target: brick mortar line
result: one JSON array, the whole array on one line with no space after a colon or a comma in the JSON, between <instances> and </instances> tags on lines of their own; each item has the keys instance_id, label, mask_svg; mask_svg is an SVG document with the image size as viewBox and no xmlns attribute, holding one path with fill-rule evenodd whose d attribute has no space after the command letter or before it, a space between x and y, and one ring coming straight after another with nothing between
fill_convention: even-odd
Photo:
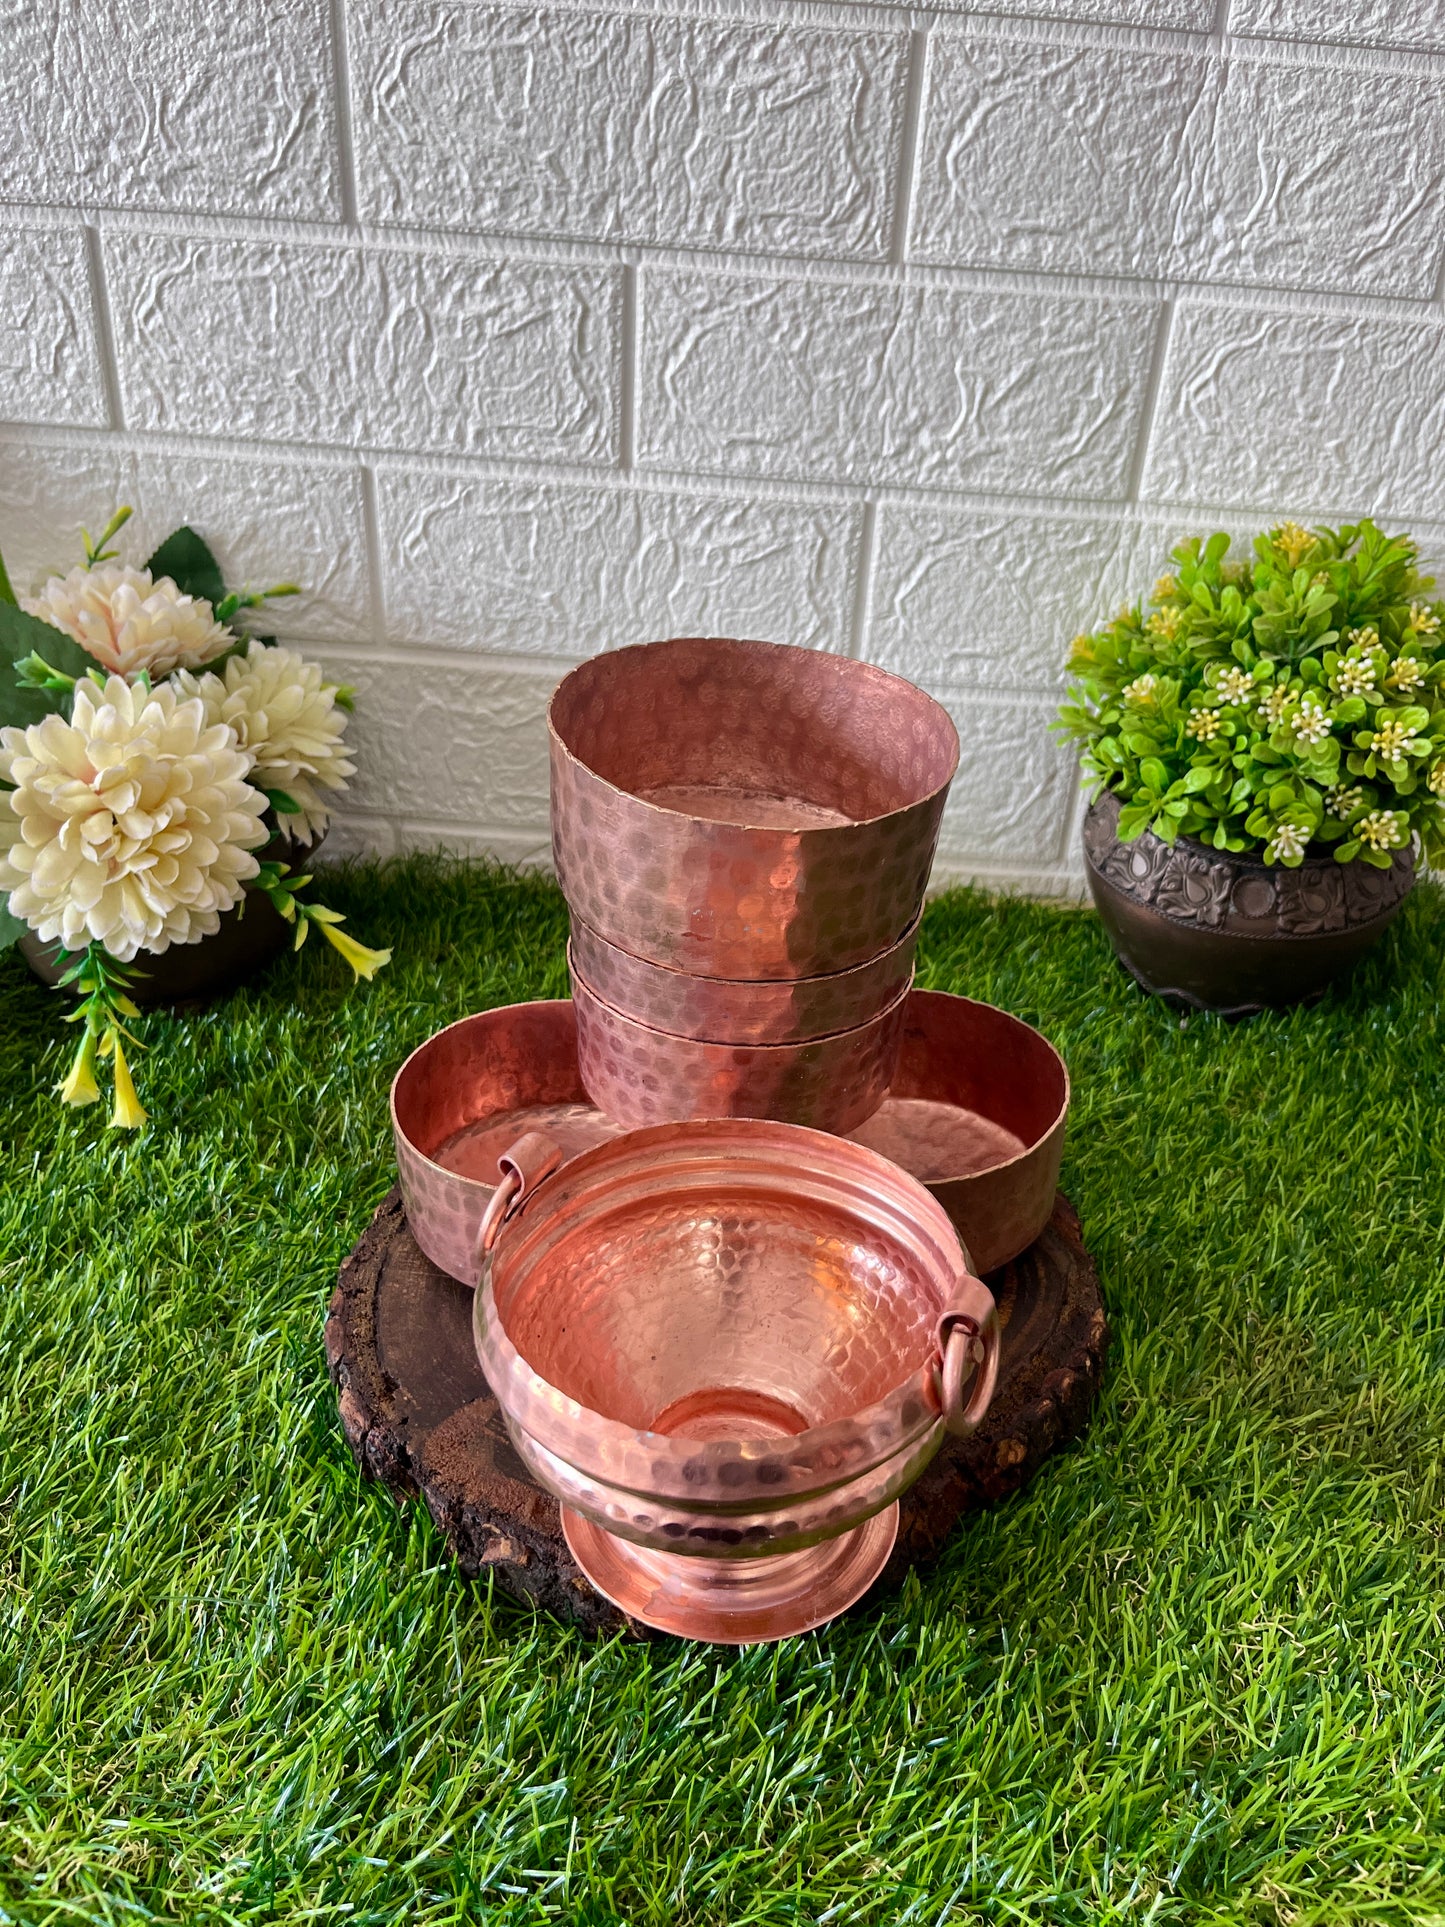
<instances>
[{"instance_id":1,"label":"brick mortar line","mask_svg":"<svg viewBox=\"0 0 1445 1927\"><path fill-rule=\"evenodd\" d=\"M92 205L64 208L0 202L0 229L72 230L88 222L104 236L161 238L201 245L242 245L249 241L292 248L398 256L428 256L451 265L474 262L489 268L601 272L619 276L631 265L661 273L816 286L845 286L916 292L927 291L1145 305L1176 295L1183 305L1400 321L1440 321L1436 288L1415 295L1392 295L1276 283L1196 279L1167 272L1133 275L909 260L905 265L880 259L738 252L631 240L605 243L505 233L361 226L353 232L335 224L306 224L280 219L144 212Z\"/></svg>"},{"instance_id":2,"label":"brick mortar line","mask_svg":"<svg viewBox=\"0 0 1445 1927\"><path fill-rule=\"evenodd\" d=\"M111 432L125 432L125 418L114 330L100 232L88 223L83 230L87 274L90 290L96 355L102 391Z\"/></svg>"},{"instance_id":3,"label":"brick mortar line","mask_svg":"<svg viewBox=\"0 0 1445 1927\"><path fill-rule=\"evenodd\" d=\"M130 429L123 431L63 424L37 424L0 420L0 445L145 456L212 457L260 467L274 465L315 470L366 465L376 473L436 477L482 485L554 487L558 490L649 495L763 506L856 508L870 499L880 507L960 515L1014 515L1035 520L1100 521L1144 527L1189 520L1267 520L1279 514L1278 500L1237 501L1225 498L1181 498L1106 496L1050 496L1032 492L901 484L788 481L770 477L730 477L683 470L635 470L626 476L611 467L582 467L558 463L320 443L275 442ZM1383 508L1373 512L1385 520L1408 520L1415 529L1445 534L1445 515L1415 514ZM1351 518L1366 511L1356 502L1323 503L1318 513Z\"/></svg>"}]
</instances>

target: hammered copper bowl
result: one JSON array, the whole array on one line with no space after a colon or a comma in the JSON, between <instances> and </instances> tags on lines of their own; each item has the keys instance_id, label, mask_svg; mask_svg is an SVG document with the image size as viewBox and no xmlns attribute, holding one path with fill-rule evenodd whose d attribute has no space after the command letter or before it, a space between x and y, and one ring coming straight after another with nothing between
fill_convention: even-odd
<instances>
[{"instance_id":1,"label":"hammered copper bowl","mask_svg":"<svg viewBox=\"0 0 1445 1927\"><path fill-rule=\"evenodd\" d=\"M948 1216L908 1174L859 1145L796 1127L746 1120L710 1120L625 1134L558 1167L559 1151L539 1134L524 1137L504 1160L511 1194L499 1190L483 1238L496 1240L473 1314L477 1353L523 1463L563 1503L569 1543L596 1585L643 1619L662 1586L673 1629L708 1637L777 1637L840 1611L836 1588L857 1585L860 1547L871 1579L890 1549L896 1522L867 1530L926 1466L948 1429L971 1432L987 1408L997 1370L997 1321L989 1292L972 1274Z\"/></svg>"},{"instance_id":2,"label":"hammered copper bowl","mask_svg":"<svg viewBox=\"0 0 1445 1927\"><path fill-rule=\"evenodd\" d=\"M846 971L789 980L732 980L697 976L639 959L605 940L574 915L569 952L574 970L596 997L624 1016L657 1030L706 1042L737 1044L790 1043L852 1029L880 1015L909 986L921 919L921 912L901 938L877 957Z\"/></svg>"},{"instance_id":3,"label":"hammered copper bowl","mask_svg":"<svg viewBox=\"0 0 1445 1927\"><path fill-rule=\"evenodd\" d=\"M844 1134L868 1118L885 1098L896 1063L908 992L907 983L892 1003L863 1025L829 1035L776 1044L736 1044L705 1041L654 1028L611 1008L580 975L569 946L579 1063L583 1085L599 1109L629 1129L691 1118L752 1116Z\"/></svg>"},{"instance_id":4,"label":"hammered copper bowl","mask_svg":"<svg viewBox=\"0 0 1445 1927\"><path fill-rule=\"evenodd\" d=\"M572 910L604 940L650 962L697 975L736 980L806 978L851 969L895 945L918 912L930 872L942 811L959 756L958 735L945 709L913 685L872 665L820 652L754 641L680 638L607 653L581 664L559 683L549 709L554 860Z\"/></svg>"},{"instance_id":5,"label":"hammered copper bowl","mask_svg":"<svg viewBox=\"0 0 1445 1927\"><path fill-rule=\"evenodd\" d=\"M1061 1055L1043 1034L1003 1010L956 995L913 989L907 1000L897 1063L886 1100L852 1136L897 1163L921 1181L948 1212L980 1273L987 1273L1017 1257L1042 1233L1052 1213L1062 1158L1070 1096L1069 1073Z\"/></svg>"},{"instance_id":6,"label":"hammered copper bowl","mask_svg":"<svg viewBox=\"0 0 1445 1927\"><path fill-rule=\"evenodd\" d=\"M614 1135L617 1128L599 1114L589 1099L578 1070L575 1017L569 999L505 1006L460 1020L432 1036L407 1058L391 1084L390 1105L399 1177L409 1228L426 1257L460 1282L474 1287L479 1277L479 1236L484 1214L499 1178L498 1158L523 1131L543 1128L570 1153Z\"/></svg>"}]
</instances>

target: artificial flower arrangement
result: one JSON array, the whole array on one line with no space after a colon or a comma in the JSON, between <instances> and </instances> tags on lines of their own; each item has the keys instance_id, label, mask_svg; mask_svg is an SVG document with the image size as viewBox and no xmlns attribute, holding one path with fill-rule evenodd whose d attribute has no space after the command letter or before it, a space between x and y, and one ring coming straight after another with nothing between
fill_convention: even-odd
<instances>
[{"instance_id":1,"label":"artificial flower arrangement","mask_svg":"<svg viewBox=\"0 0 1445 1927\"><path fill-rule=\"evenodd\" d=\"M36 596L18 600L0 563L0 949L30 931L61 950L62 980L81 1000L70 1020L81 1025L79 1042L59 1095L73 1105L98 1101L97 1060L110 1060L114 1085L113 1126L135 1128L146 1122L125 1052L141 958L215 935L225 911L243 913L247 885L262 891L294 928L297 949L315 923L360 977L371 978L391 952L366 948L342 929L339 914L303 896L312 878L257 852L279 833L309 847L355 769L343 741L352 695L294 652L235 626L242 614L298 590L288 583L257 593L228 592L211 550L191 528L182 526L139 569L123 564L109 546L132 512L122 507L96 542L83 530L85 564L45 582Z\"/></svg>"},{"instance_id":2,"label":"artificial flower arrangement","mask_svg":"<svg viewBox=\"0 0 1445 1927\"><path fill-rule=\"evenodd\" d=\"M1262 852L1265 863L1299 867L1307 853L1386 868L1417 833L1427 857L1445 854L1445 632L1445 604L1428 599L1435 582L1416 573L1417 547L1409 536L1387 536L1367 519L1357 525L1307 530L1290 521L1255 539L1250 561L1230 559L1228 534L1185 540L1171 553L1177 569L1156 582L1150 601L1126 605L1106 627L1075 639L1069 664L1073 682L1060 727L1083 744L1082 762L1099 787L1119 794L1118 837L1130 842L1149 829L1170 844L1183 835L1220 850Z\"/></svg>"}]
</instances>

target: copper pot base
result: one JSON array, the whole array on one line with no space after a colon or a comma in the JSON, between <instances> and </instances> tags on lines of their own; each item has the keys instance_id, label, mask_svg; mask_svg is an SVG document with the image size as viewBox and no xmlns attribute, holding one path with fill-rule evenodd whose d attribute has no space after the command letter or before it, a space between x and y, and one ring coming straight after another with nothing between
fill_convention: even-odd
<instances>
[{"instance_id":1,"label":"copper pot base","mask_svg":"<svg viewBox=\"0 0 1445 1927\"><path fill-rule=\"evenodd\" d=\"M656 1551L620 1539L564 1505L560 1510L568 1551L594 1588L630 1617L654 1629L697 1640L740 1645L771 1642L822 1627L865 1595L887 1563L898 1534L899 1507L896 1501L863 1523L820 1544L792 1553L756 1559L713 1558Z\"/></svg>"}]
</instances>

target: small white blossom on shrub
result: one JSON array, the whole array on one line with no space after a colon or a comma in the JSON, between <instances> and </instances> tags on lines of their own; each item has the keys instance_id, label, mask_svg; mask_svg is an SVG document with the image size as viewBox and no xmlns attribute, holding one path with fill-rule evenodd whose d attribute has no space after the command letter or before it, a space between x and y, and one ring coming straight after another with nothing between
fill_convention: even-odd
<instances>
[{"instance_id":1,"label":"small white blossom on shrub","mask_svg":"<svg viewBox=\"0 0 1445 1927\"><path fill-rule=\"evenodd\" d=\"M1302 699L1294 725L1295 734L1301 742L1312 745L1323 741L1329 733L1330 721L1328 710L1313 698L1307 696Z\"/></svg>"},{"instance_id":2,"label":"small white blossom on shrub","mask_svg":"<svg viewBox=\"0 0 1445 1927\"><path fill-rule=\"evenodd\" d=\"M1222 703L1235 705L1244 703L1249 697L1254 687L1254 677L1250 672L1238 667L1232 667L1223 671L1215 685L1217 699Z\"/></svg>"},{"instance_id":3,"label":"small white blossom on shrub","mask_svg":"<svg viewBox=\"0 0 1445 1927\"><path fill-rule=\"evenodd\" d=\"M1203 708L1194 712L1186 725L1186 734L1202 742L1208 742L1218 735L1221 725L1220 717L1213 709Z\"/></svg>"},{"instance_id":4,"label":"small white blossom on shrub","mask_svg":"<svg viewBox=\"0 0 1445 1927\"><path fill-rule=\"evenodd\" d=\"M1434 794L1445 796L1445 760L1435 764L1430 771L1427 781L1429 790Z\"/></svg>"},{"instance_id":5,"label":"small white blossom on shrub","mask_svg":"<svg viewBox=\"0 0 1445 1927\"><path fill-rule=\"evenodd\" d=\"M1414 740L1418 732L1412 727L1403 726L1392 717L1385 719L1370 737L1370 748L1385 760L1394 760L1403 754Z\"/></svg>"},{"instance_id":6,"label":"small white blossom on shrub","mask_svg":"<svg viewBox=\"0 0 1445 1927\"><path fill-rule=\"evenodd\" d=\"M1426 604L1421 602L1411 602L1409 612L1408 627L1416 633L1422 635L1433 635L1441 630L1441 617Z\"/></svg>"},{"instance_id":7,"label":"small white blossom on shrub","mask_svg":"<svg viewBox=\"0 0 1445 1927\"><path fill-rule=\"evenodd\" d=\"M1139 704L1152 701L1157 687L1157 679L1153 674L1145 673L1127 685L1121 692L1123 700Z\"/></svg>"},{"instance_id":8,"label":"small white blossom on shrub","mask_svg":"<svg viewBox=\"0 0 1445 1927\"><path fill-rule=\"evenodd\" d=\"M1291 866L1302 861L1311 831L1283 821L1276 826L1273 837L1266 847L1264 855L1267 862L1281 862Z\"/></svg>"},{"instance_id":9,"label":"small white blossom on shrub","mask_svg":"<svg viewBox=\"0 0 1445 1927\"><path fill-rule=\"evenodd\" d=\"M1408 820L1404 813L1376 810L1364 818L1355 828L1354 834L1364 843L1377 850L1386 850L1404 846L1408 839Z\"/></svg>"},{"instance_id":10,"label":"small white blossom on shrub","mask_svg":"<svg viewBox=\"0 0 1445 1927\"><path fill-rule=\"evenodd\" d=\"M1279 684L1270 689L1266 695L1261 706L1261 714L1265 726L1271 730L1278 727L1284 719L1286 711L1292 699L1291 693L1287 685Z\"/></svg>"},{"instance_id":11,"label":"small white blossom on shrub","mask_svg":"<svg viewBox=\"0 0 1445 1927\"><path fill-rule=\"evenodd\" d=\"M144 671L157 679L179 666L200 667L224 651L235 638L215 618L209 602L183 594L167 576L153 582L150 573L107 561L48 579L38 596L21 600L24 610L68 635L109 672L129 677Z\"/></svg>"},{"instance_id":12,"label":"small white blossom on shrub","mask_svg":"<svg viewBox=\"0 0 1445 1927\"><path fill-rule=\"evenodd\" d=\"M1359 658L1348 657L1341 659L1329 679L1332 687L1344 698L1373 696L1375 694L1377 673L1373 660L1368 657Z\"/></svg>"},{"instance_id":13,"label":"small white blossom on shrub","mask_svg":"<svg viewBox=\"0 0 1445 1927\"><path fill-rule=\"evenodd\" d=\"M1403 694L1409 694L1420 688L1425 679L1425 666L1417 658L1405 656L1394 659L1387 681L1387 686Z\"/></svg>"},{"instance_id":14,"label":"small white blossom on shrub","mask_svg":"<svg viewBox=\"0 0 1445 1927\"><path fill-rule=\"evenodd\" d=\"M1339 785L1332 788L1325 793L1326 806L1336 818L1344 819L1364 802L1364 792L1360 786L1349 786Z\"/></svg>"}]
</instances>

